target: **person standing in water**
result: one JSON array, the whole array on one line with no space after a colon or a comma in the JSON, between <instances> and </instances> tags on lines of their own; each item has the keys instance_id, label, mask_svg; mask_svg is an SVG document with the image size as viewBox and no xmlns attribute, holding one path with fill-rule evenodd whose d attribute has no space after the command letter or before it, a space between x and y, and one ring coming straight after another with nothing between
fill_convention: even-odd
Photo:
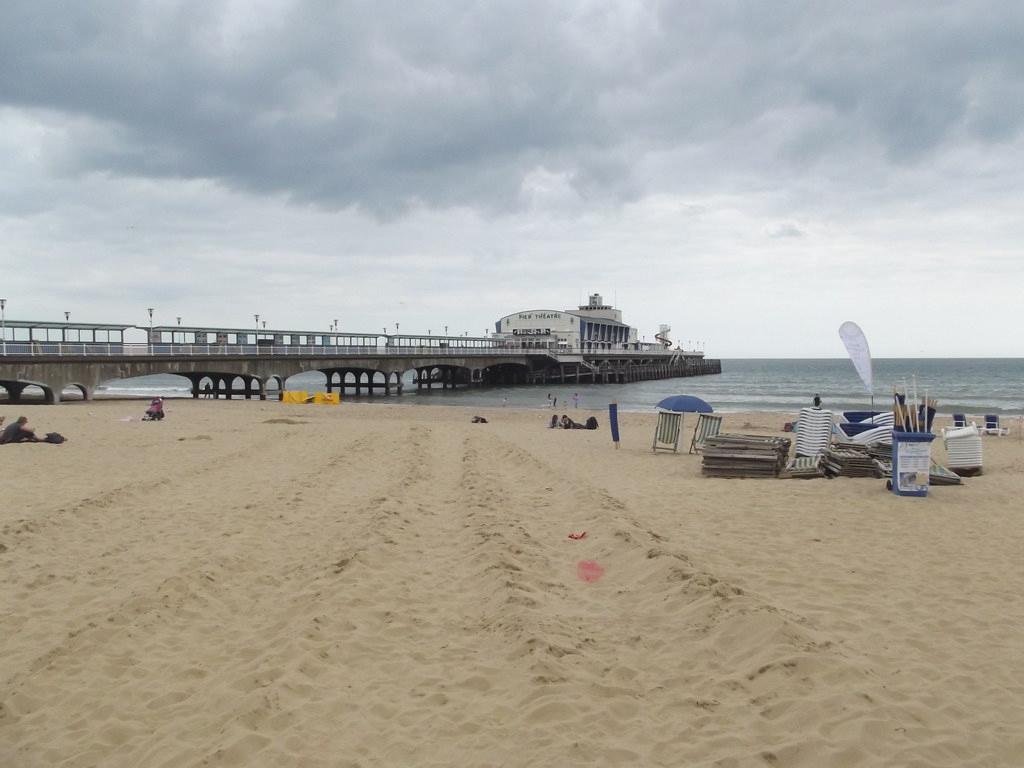
<instances>
[{"instance_id":1,"label":"person standing in water","mask_svg":"<svg viewBox=\"0 0 1024 768\"><path fill-rule=\"evenodd\" d=\"M813 407L817 409L821 409L821 404L822 402L820 396L816 392L813 399Z\"/></svg>"}]
</instances>

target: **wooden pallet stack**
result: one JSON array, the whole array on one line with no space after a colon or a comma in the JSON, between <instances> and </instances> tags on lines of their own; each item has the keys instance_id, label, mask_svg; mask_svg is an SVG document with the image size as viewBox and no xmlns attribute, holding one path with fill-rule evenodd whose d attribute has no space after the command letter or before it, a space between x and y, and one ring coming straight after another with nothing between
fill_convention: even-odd
<instances>
[{"instance_id":1,"label":"wooden pallet stack","mask_svg":"<svg viewBox=\"0 0 1024 768\"><path fill-rule=\"evenodd\" d=\"M864 446L845 446L841 448L832 447L825 451L822 457L822 465L826 476L835 477L871 477L880 478L884 476L884 471L881 465L872 457Z\"/></svg>"},{"instance_id":2,"label":"wooden pallet stack","mask_svg":"<svg viewBox=\"0 0 1024 768\"><path fill-rule=\"evenodd\" d=\"M734 478L753 477L777 477L786 464L791 444L788 438L730 434L720 434L705 439L702 466L702 472L705 476Z\"/></svg>"}]
</instances>

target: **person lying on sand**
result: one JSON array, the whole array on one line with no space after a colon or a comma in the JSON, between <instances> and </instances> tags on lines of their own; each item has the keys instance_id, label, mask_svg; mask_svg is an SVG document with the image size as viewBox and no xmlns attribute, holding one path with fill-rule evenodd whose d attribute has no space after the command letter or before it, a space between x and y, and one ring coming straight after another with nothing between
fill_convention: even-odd
<instances>
[{"instance_id":1,"label":"person lying on sand","mask_svg":"<svg viewBox=\"0 0 1024 768\"><path fill-rule=\"evenodd\" d=\"M29 426L27 417L21 416L15 421L10 424L0 432L0 444L16 443L21 442L40 442L36 435L34 429Z\"/></svg>"},{"instance_id":2,"label":"person lying on sand","mask_svg":"<svg viewBox=\"0 0 1024 768\"><path fill-rule=\"evenodd\" d=\"M593 430L598 428L597 419L592 416L588 418L586 424L581 424L571 419L567 416L563 415L558 425L559 426L565 429L584 429ZM551 426L555 426L554 422Z\"/></svg>"},{"instance_id":3,"label":"person lying on sand","mask_svg":"<svg viewBox=\"0 0 1024 768\"><path fill-rule=\"evenodd\" d=\"M471 420L472 423L488 423L486 418L479 416L473 416Z\"/></svg>"}]
</instances>

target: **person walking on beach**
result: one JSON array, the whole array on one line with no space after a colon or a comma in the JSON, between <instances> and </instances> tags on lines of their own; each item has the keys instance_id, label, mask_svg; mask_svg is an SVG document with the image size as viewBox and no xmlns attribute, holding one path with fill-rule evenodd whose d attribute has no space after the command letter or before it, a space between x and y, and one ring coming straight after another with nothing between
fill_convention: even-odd
<instances>
[{"instance_id":1,"label":"person walking on beach","mask_svg":"<svg viewBox=\"0 0 1024 768\"><path fill-rule=\"evenodd\" d=\"M816 392L813 399L813 407L820 410L822 402L820 396Z\"/></svg>"},{"instance_id":2,"label":"person walking on beach","mask_svg":"<svg viewBox=\"0 0 1024 768\"><path fill-rule=\"evenodd\" d=\"M548 393L547 397L548 405L549 407L553 407L552 404L552 397L551 393Z\"/></svg>"}]
</instances>

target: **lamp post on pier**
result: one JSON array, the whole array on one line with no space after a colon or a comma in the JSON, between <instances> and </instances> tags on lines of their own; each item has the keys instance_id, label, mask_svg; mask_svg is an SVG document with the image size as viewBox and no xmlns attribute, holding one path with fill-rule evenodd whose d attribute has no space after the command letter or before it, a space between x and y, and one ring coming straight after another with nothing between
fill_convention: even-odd
<instances>
[{"instance_id":1,"label":"lamp post on pier","mask_svg":"<svg viewBox=\"0 0 1024 768\"><path fill-rule=\"evenodd\" d=\"M149 345L149 354L152 355L153 353L153 316L154 308L151 307L147 309L149 317L149 335L148 339Z\"/></svg>"},{"instance_id":2,"label":"lamp post on pier","mask_svg":"<svg viewBox=\"0 0 1024 768\"><path fill-rule=\"evenodd\" d=\"M254 340L256 342L258 342L259 334L259 321L260 315L257 313L254 314L255 323L256 329L255 327Z\"/></svg>"},{"instance_id":3,"label":"lamp post on pier","mask_svg":"<svg viewBox=\"0 0 1024 768\"><path fill-rule=\"evenodd\" d=\"M65 343L68 341L66 336L67 332L67 327L62 330L62 342ZM64 311L65 319L65 323L68 324L70 316L70 311Z\"/></svg>"}]
</instances>

